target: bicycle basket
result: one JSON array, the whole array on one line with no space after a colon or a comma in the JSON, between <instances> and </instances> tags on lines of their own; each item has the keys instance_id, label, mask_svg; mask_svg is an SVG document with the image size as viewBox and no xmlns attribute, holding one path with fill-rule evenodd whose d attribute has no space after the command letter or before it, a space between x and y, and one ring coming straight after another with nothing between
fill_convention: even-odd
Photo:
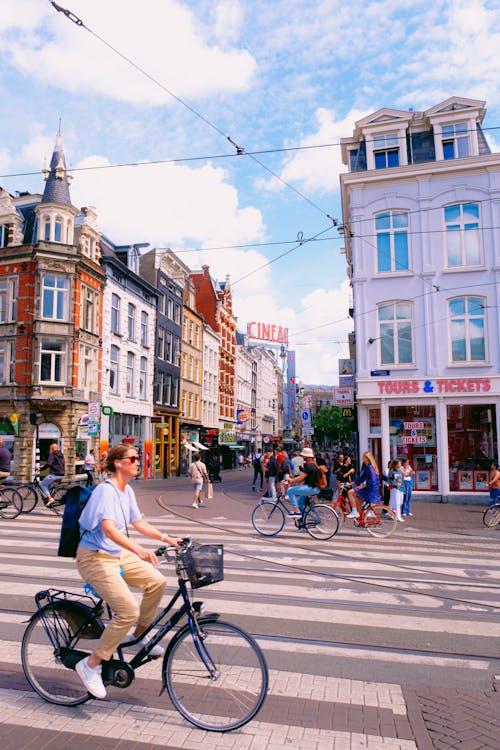
<instances>
[{"instance_id":1,"label":"bicycle basket","mask_svg":"<svg viewBox=\"0 0 500 750\"><path fill-rule=\"evenodd\" d=\"M179 556L178 573L185 581L189 581L194 589L210 585L219 581L223 580L223 545L193 545L190 547L180 551Z\"/></svg>"}]
</instances>

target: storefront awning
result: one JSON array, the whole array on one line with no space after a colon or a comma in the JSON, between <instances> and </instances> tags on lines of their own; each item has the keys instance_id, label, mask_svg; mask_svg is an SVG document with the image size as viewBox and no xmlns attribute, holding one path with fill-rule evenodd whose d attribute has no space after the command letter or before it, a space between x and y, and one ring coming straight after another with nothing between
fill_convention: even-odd
<instances>
[{"instance_id":1,"label":"storefront awning","mask_svg":"<svg viewBox=\"0 0 500 750\"><path fill-rule=\"evenodd\" d=\"M190 443L186 442L182 445L182 447L191 452L196 452L198 449L194 447L195 446Z\"/></svg>"},{"instance_id":2,"label":"storefront awning","mask_svg":"<svg viewBox=\"0 0 500 750\"><path fill-rule=\"evenodd\" d=\"M223 443L219 445L221 446L219 447L225 447L234 450L242 450L245 448L241 445L232 443Z\"/></svg>"},{"instance_id":3,"label":"storefront awning","mask_svg":"<svg viewBox=\"0 0 500 750\"><path fill-rule=\"evenodd\" d=\"M192 445L198 450L204 450L202 451L208 450L208 448L197 441L192 441Z\"/></svg>"}]
</instances>

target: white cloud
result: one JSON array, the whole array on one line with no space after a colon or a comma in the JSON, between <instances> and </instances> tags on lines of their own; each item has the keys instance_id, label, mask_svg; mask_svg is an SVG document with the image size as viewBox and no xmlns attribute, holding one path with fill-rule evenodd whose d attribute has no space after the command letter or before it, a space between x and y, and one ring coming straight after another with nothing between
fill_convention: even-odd
<instances>
[{"instance_id":1,"label":"white cloud","mask_svg":"<svg viewBox=\"0 0 500 750\"><path fill-rule=\"evenodd\" d=\"M220 0L216 3L212 12L215 20L215 36L222 42L228 43L237 41L240 35L240 31L244 20L244 10L242 4L237 0Z\"/></svg>"},{"instance_id":2,"label":"white cloud","mask_svg":"<svg viewBox=\"0 0 500 750\"><path fill-rule=\"evenodd\" d=\"M247 89L255 69L255 63L248 51L235 49L231 50L207 45L196 26L192 11L175 0L143 0L140 4L116 0L73 0L72 11L92 31L129 58L178 96L208 96L216 92L239 92ZM38 81L70 91L100 94L122 101L155 105L174 102L170 96L82 27L78 27L48 7L43 19L34 14L28 24L15 5L9 5L10 13L3 12L0 40L3 54L8 56L9 64ZM33 18L39 22L34 30Z\"/></svg>"}]
</instances>

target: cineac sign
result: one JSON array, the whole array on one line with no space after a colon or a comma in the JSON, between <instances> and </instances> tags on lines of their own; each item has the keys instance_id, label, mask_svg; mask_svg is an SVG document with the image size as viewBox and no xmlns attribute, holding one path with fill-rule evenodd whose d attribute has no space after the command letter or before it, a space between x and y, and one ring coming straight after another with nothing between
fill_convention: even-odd
<instances>
[{"instance_id":1,"label":"cineac sign","mask_svg":"<svg viewBox=\"0 0 500 750\"><path fill-rule=\"evenodd\" d=\"M253 321L247 324L247 335L249 339L279 343L288 344L288 328L275 324Z\"/></svg>"}]
</instances>

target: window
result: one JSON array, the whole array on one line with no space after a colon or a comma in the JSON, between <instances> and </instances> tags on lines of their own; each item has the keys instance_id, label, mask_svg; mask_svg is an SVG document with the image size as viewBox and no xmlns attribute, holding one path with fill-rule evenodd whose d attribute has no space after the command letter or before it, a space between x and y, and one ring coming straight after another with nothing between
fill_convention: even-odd
<instances>
[{"instance_id":1,"label":"window","mask_svg":"<svg viewBox=\"0 0 500 750\"><path fill-rule=\"evenodd\" d=\"M15 341L4 341L0 343L0 385L10 384L15 382Z\"/></svg>"},{"instance_id":2,"label":"window","mask_svg":"<svg viewBox=\"0 0 500 750\"><path fill-rule=\"evenodd\" d=\"M45 274L42 279L42 317L45 319L58 320L62 321L68 319L68 312L69 282L67 277L51 274Z\"/></svg>"},{"instance_id":3,"label":"window","mask_svg":"<svg viewBox=\"0 0 500 750\"><path fill-rule=\"evenodd\" d=\"M115 394L118 393L119 367L119 348L113 344L110 348L110 359L109 380L109 384L110 392Z\"/></svg>"},{"instance_id":4,"label":"window","mask_svg":"<svg viewBox=\"0 0 500 750\"><path fill-rule=\"evenodd\" d=\"M166 332L163 327L158 327L157 350L157 358L164 359L165 349L165 338Z\"/></svg>"},{"instance_id":5,"label":"window","mask_svg":"<svg viewBox=\"0 0 500 750\"><path fill-rule=\"evenodd\" d=\"M377 245L377 269L378 273L404 271L409 270L408 236L408 213L394 210L378 214L375 218Z\"/></svg>"},{"instance_id":6,"label":"window","mask_svg":"<svg viewBox=\"0 0 500 750\"><path fill-rule=\"evenodd\" d=\"M44 240L46 241L50 241L50 236L51 224L50 217L46 217L44 220Z\"/></svg>"},{"instance_id":7,"label":"window","mask_svg":"<svg viewBox=\"0 0 500 750\"><path fill-rule=\"evenodd\" d=\"M85 330L91 332L97 332L97 296L95 291L87 287L83 287L82 292L81 327Z\"/></svg>"},{"instance_id":8,"label":"window","mask_svg":"<svg viewBox=\"0 0 500 750\"><path fill-rule=\"evenodd\" d=\"M172 378L172 389L171 396L170 405L177 407L178 403L179 383L179 378L174 376Z\"/></svg>"},{"instance_id":9,"label":"window","mask_svg":"<svg viewBox=\"0 0 500 750\"><path fill-rule=\"evenodd\" d=\"M163 388L163 403L166 405L170 405L171 401L172 385L172 376L169 374L165 374Z\"/></svg>"},{"instance_id":10,"label":"window","mask_svg":"<svg viewBox=\"0 0 500 750\"><path fill-rule=\"evenodd\" d=\"M135 342L135 336L136 314L136 306L130 303L128 304L127 321L127 325L128 339Z\"/></svg>"},{"instance_id":11,"label":"window","mask_svg":"<svg viewBox=\"0 0 500 750\"><path fill-rule=\"evenodd\" d=\"M54 242L63 242L63 221L60 216L56 216L54 224Z\"/></svg>"},{"instance_id":12,"label":"window","mask_svg":"<svg viewBox=\"0 0 500 750\"><path fill-rule=\"evenodd\" d=\"M111 332L116 334L120 334L120 303L121 301L119 296L115 294L111 294Z\"/></svg>"},{"instance_id":13,"label":"window","mask_svg":"<svg viewBox=\"0 0 500 750\"><path fill-rule=\"evenodd\" d=\"M173 362L173 333L167 330L166 335L166 341L165 360L169 362Z\"/></svg>"},{"instance_id":14,"label":"window","mask_svg":"<svg viewBox=\"0 0 500 750\"><path fill-rule=\"evenodd\" d=\"M399 166L399 148L398 137L395 133L390 135L374 136L373 146L375 163L375 169L382 169L390 167L395 167Z\"/></svg>"},{"instance_id":15,"label":"window","mask_svg":"<svg viewBox=\"0 0 500 750\"><path fill-rule=\"evenodd\" d=\"M479 297L460 297L449 301L451 350L451 356L452 362L469 362L486 361L484 299Z\"/></svg>"},{"instance_id":16,"label":"window","mask_svg":"<svg viewBox=\"0 0 500 750\"><path fill-rule=\"evenodd\" d=\"M8 225L4 225L0 224L0 249L1 247L5 247L8 245L9 235L9 229Z\"/></svg>"},{"instance_id":17,"label":"window","mask_svg":"<svg viewBox=\"0 0 500 750\"><path fill-rule=\"evenodd\" d=\"M134 397L135 385L134 379L135 363L135 356L132 352L128 352L127 355L126 382L126 395L129 397Z\"/></svg>"},{"instance_id":18,"label":"window","mask_svg":"<svg viewBox=\"0 0 500 750\"><path fill-rule=\"evenodd\" d=\"M412 339L412 304L404 301L383 303L378 306L378 318L380 342L380 364L408 364L413 362Z\"/></svg>"},{"instance_id":19,"label":"window","mask_svg":"<svg viewBox=\"0 0 500 750\"><path fill-rule=\"evenodd\" d=\"M148 347L148 335L149 317L148 315L144 310L141 313L141 346Z\"/></svg>"},{"instance_id":20,"label":"window","mask_svg":"<svg viewBox=\"0 0 500 750\"><path fill-rule=\"evenodd\" d=\"M63 382L63 371L65 352L63 342L55 339L42 339L41 343L40 364L40 382L46 382L59 383Z\"/></svg>"},{"instance_id":21,"label":"window","mask_svg":"<svg viewBox=\"0 0 500 750\"><path fill-rule=\"evenodd\" d=\"M97 350L91 347L84 345L80 345L80 369L79 386L82 388L97 391Z\"/></svg>"},{"instance_id":22,"label":"window","mask_svg":"<svg viewBox=\"0 0 500 750\"><path fill-rule=\"evenodd\" d=\"M0 323L4 323L15 322L17 318L17 309L18 287L17 277L13 277L4 279L0 280Z\"/></svg>"},{"instance_id":23,"label":"window","mask_svg":"<svg viewBox=\"0 0 500 750\"><path fill-rule=\"evenodd\" d=\"M139 382L139 396L142 400L146 398L147 384L147 361L146 357L140 357Z\"/></svg>"},{"instance_id":24,"label":"window","mask_svg":"<svg viewBox=\"0 0 500 750\"><path fill-rule=\"evenodd\" d=\"M442 128L442 135L443 157L446 160L454 159L469 156L469 140L466 123L456 123L458 124L444 125Z\"/></svg>"},{"instance_id":25,"label":"window","mask_svg":"<svg viewBox=\"0 0 500 750\"><path fill-rule=\"evenodd\" d=\"M176 303L175 302L174 311L174 320L179 326L181 322L181 305Z\"/></svg>"},{"instance_id":26,"label":"window","mask_svg":"<svg viewBox=\"0 0 500 750\"><path fill-rule=\"evenodd\" d=\"M446 231L447 262L449 267L476 265L481 265L481 253L479 235L479 205L474 203L464 203L444 207L444 216Z\"/></svg>"},{"instance_id":27,"label":"window","mask_svg":"<svg viewBox=\"0 0 500 750\"><path fill-rule=\"evenodd\" d=\"M173 320L174 318L174 303L172 298L167 298L167 315L169 319Z\"/></svg>"}]
</instances>

